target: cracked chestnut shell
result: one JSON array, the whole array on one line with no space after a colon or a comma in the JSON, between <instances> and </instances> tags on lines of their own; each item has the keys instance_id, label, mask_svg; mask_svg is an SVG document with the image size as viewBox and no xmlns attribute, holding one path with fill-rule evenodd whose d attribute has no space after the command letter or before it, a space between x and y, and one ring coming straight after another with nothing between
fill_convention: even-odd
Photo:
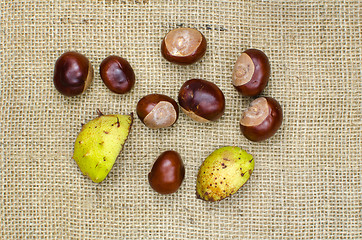
<instances>
[{"instance_id":1,"label":"cracked chestnut shell","mask_svg":"<svg viewBox=\"0 0 362 240\"><path fill-rule=\"evenodd\" d=\"M252 102L247 110L243 112L240 122L241 131L246 138L252 141L259 142L267 139L273 136L281 126L283 119L282 107L280 105L274 98L268 97L261 97L256 99Z\"/></svg>"},{"instance_id":2,"label":"cracked chestnut shell","mask_svg":"<svg viewBox=\"0 0 362 240\"><path fill-rule=\"evenodd\" d=\"M183 112L187 115L194 120L198 122L205 123L211 121L215 121L219 119L223 114L225 110L225 99L224 95L220 89L213 83L205 80L199 79L192 79L185 82L182 86L179 92L178 99L180 105Z\"/></svg>"},{"instance_id":3,"label":"cracked chestnut shell","mask_svg":"<svg viewBox=\"0 0 362 240\"><path fill-rule=\"evenodd\" d=\"M207 43L205 38L202 33L195 29L189 28L176 28L178 29L171 30L164 38L161 45L161 52L163 57L167 60L174 63L182 65L187 65L192 64L196 62L202 58L206 52L207 47Z\"/></svg>"},{"instance_id":4,"label":"cracked chestnut shell","mask_svg":"<svg viewBox=\"0 0 362 240\"><path fill-rule=\"evenodd\" d=\"M183 162L179 154L175 151L170 150L162 153L157 159L154 163L152 168L148 176L149 183L152 188L157 192L161 194L169 194L173 193L177 191L181 185L184 179L185 174L185 170Z\"/></svg>"},{"instance_id":5,"label":"cracked chestnut shell","mask_svg":"<svg viewBox=\"0 0 362 240\"><path fill-rule=\"evenodd\" d=\"M108 57L103 60L100 66L100 72L101 78L106 86L113 92L119 94L124 94L130 91L133 87L135 83L135 75L133 69L127 60L118 56L113 55Z\"/></svg>"},{"instance_id":6,"label":"cracked chestnut shell","mask_svg":"<svg viewBox=\"0 0 362 240\"><path fill-rule=\"evenodd\" d=\"M140 99L137 105L137 114L140 120L148 127L152 129L156 129L169 127L174 124L177 120L179 115L179 108L175 100L165 95L159 94L150 94Z\"/></svg>"},{"instance_id":7,"label":"cracked chestnut shell","mask_svg":"<svg viewBox=\"0 0 362 240\"><path fill-rule=\"evenodd\" d=\"M244 96L255 96L260 94L264 89L267 85L270 75L270 66L268 58L263 52L257 49L248 49L241 54L238 58L236 62L233 70L232 79L233 86Z\"/></svg>"},{"instance_id":8,"label":"cracked chestnut shell","mask_svg":"<svg viewBox=\"0 0 362 240\"><path fill-rule=\"evenodd\" d=\"M93 78L93 68L89 60L83 55L79 53L75 52L66 52L61 55L57 60L55 64L53 82L57 90L61 93L66 96L74 96L82 94L86 90L90 84Z\"/></svg>"}]
</instances>

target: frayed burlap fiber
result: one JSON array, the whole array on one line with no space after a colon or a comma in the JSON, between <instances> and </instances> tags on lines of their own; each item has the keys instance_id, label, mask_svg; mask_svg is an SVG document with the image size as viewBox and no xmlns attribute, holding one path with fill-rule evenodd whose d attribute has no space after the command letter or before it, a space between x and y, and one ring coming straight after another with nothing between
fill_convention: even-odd
<instances>
[{"instance_id":1,"label":"frayed burlap fiber","mask_svg":"<svg viewBox=\"0 0 362 240\"><path fill-rule=\"evenodd\" d=\"M235 0L171 1L65 0L0 0L0 68L1 146L0 239L362 239L361 199L362 71L362 1L239 1ZM214 82L224 92L226 99L226 112L219 121L207 124L196 123L181 112L177 124L165 130L152 130L145 127L136 116L129 139L106 180L97 185L83 175L72 158L74 141L83 124L97 116L97 108L105 114L134 112L139 99L149 93L163 93L177 100L178 90L185 81L192 78L201 78ZM262 95L274 97L281 103L284 111L284 124L274 137L261 143L252 143L241 135L238 123L242 112L253 99L240 96L231 84L231 73L237 57L247 48L259 48L268 55L272 70L270 81ZM229 145L238 146L255 156L255 170L249 181L234 195L220 202L210 203L196 199L195 190L198 168L206 157L217 148ZM81 52L89 58L95 70L95 78L89 89L79 97L65 97L55 89L52 78L55 60L64 52L70 50ZM208 51L201 61L191 66L178 66L163 59L160 52L161 39L170 30L181 26L196 28L204 34L208 42ZM186 167L185 181L177 193L165 196L155 193L148 184L147 175L154 161L160 153L169 149L177 150L182 157ZM126 95L115 95L105 87L99 75L99 65L104 58L112 54L126 58L133 66L137 79L134 89Z\"/></svg>"}]
</instances>

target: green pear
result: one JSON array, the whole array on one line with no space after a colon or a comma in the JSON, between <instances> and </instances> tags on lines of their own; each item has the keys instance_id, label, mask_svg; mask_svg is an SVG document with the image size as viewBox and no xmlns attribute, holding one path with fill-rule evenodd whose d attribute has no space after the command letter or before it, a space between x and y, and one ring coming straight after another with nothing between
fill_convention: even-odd
<instances>
[{"instance_id":1,"label":"green pear","mask_svg":"<svg viewBox=\"0 0 362 240\"><path fill-rule=\"evenodd\" d=\"M75 142L73 159L75 160L83 174L87 175L94 182L98 183L104 180L112 168L118 155L121 151L129 134L133 121L133 114L127 115L104 115L99 113L100 116L90 121L83 126Z\"/></svg>"},{"instance_id":2,"label":"green pear","mask_svg":"<svg viewBox=\"0 0 362 240\"><path fill-rule=\"evenodd\" d=\"M235 193L248 180L254 169L254 161L253 156L249 154L244 150L238 147L228 146L216 150L207 157L201 166L198 173L196 189L198 198L207 201L219 201Z\"/></svg>"}]
</instances>

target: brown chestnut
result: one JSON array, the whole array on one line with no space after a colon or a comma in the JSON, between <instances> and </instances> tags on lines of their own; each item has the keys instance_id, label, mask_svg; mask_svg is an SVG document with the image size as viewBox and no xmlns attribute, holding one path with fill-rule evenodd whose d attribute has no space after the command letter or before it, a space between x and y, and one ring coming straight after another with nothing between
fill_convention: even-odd
<instances>
[{"instance_id":1,"label":"brown chestnut","mask_svg":"<svg viewBox=\"0 0 362 240\"><path fill-rule=\"evenodd\" d=\"M183 112L187 115L194 120L198 122L205 123L211 121L215 121L219 119L223 114L225 110L225 99L224 95L220 89L213 83L205 80L199 79L192 79L185 82L182 86L179 92L178 99L180 105Z\"/></svg>"},{"instance_id":2,"label":"brown chestnut","mask_svg":"<svg viewBox=\"0 0 362 240\"><path fill-rule=\"evenodd\" d=\"M257 49L248 49L241 54L238 58L233 69L232 80L234 87L244 96L255 96L260 94L264 89L267 85L270 75L270 66L268 58L263 52Z\"/></svg>"},{"instance_id":3,"label":"brown chestnut","mask_svg":"<svg viewBox=\"0 0 362 240\"><path fill-rule=\"evenodd\" d=\"M282 123L283 117L282 109L280 105L274 98L268 97L259 97L252 102L247 110L243 113L240 121L240 125L241 131L246 138L252 141L259 142L267 139L274 135L280 127Z\"/></svg>"},{"instance_id":4,"label":"brown chestnut","mask_svg":"<svg viewBox=\"0 0 362 240\"><path fill-rule=\"evenodd\" d=\"M180 156L176 151L166 151L161 154L154 163L152 168L148 176L149 183L152 188L157 192L161 194L170 194L176 192L182 184L185 174L185 170L184 165Z\"/></svg>"},{"instance_id":5,"label":"brown chestnut","mask_svg":"<svg viewBox=\"0 0 362 240\"><path fill-rule=\"evenodd\" d=\"M89 60L83 55L79 53L75 52L66 52L60 56L57 60L55 64L53 81L55 86L58 91L64 95L69 96L74 96L82 94L86 90L90 84L93 78L93 68Z\"/></svg>"},{"instance_id":6,"label":"brown chestnut","mask_svg":"<svg viewBox=\"0 0 362 240\"><path fill-rule=\"evenodd\" d=\"M135 84L135 75L133 70L131 66L127 60L118 56L113 55L108 57L103 60L100 66L100 72L101 78L106 86L113 92L119 94L123 94L129 92Z\"/></svg>"},{"instance_id":7,"label":"brown chestnut","mask_svg":"<svg viewBox=\"0 0 362 240\"><path fill-rule=\"evenodd\" d=\"M175 100L165 95L159 94L150 94L140 99L137 105L137 114L140 120L148 127L152 129L166 128L172 125L177 121L179 114L179 108Z\"/></svg>"},{"instance_id":8,"label":"brown chestnut","mask_svg":"<svg viewBox=\"0 0 362 240\"><path fill-rule=\"evenodd\" d=\"M178 29L171 30L164 38L161 45L161 52L164 58L169 61L178 64L183 65L187 65L195 63L203 57L206 51L207 47L207 43L205 38L203 34L196 29L188 28L176 28Z\"/></svg>"}]
</instances>

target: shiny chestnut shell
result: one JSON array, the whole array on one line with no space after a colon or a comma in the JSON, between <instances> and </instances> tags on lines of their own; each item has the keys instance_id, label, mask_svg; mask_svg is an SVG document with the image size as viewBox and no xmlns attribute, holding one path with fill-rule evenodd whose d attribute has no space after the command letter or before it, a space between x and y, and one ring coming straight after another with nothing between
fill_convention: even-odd
<instances>
[{"instance_id":1,"label":"shiny chestnut shell","mask_svg":"<svg viewBox=\"0 0 362 240\"><path fill-rule=\"evenodd\" d=\"M66 96L74 96L82 94L86 90L90 84L93 78L93 68L89 60L83 55L79 53L75 52L66 52L61 55L57 60L55 64L53 82L57 90L61 93Z\"/></svg>"},{"instance_id":2,"label":"shiny chestnut shell","mask_svg":"<svg viewBox=\"0 0 362 240\"><path fill-rule=\"evenodd\" d=\"M267 139L273 136L281 126L283 119L283 115L282 108L278 102L274 98L268 97L261 97L254 100L250 105L248 109L244 112L240 121L240 125L241 131L246 138L252 141L259 142Z\"/></svg>"},{"instance_id":3,"label":"shiny chestnut shell","mask_svg":"<svg viewBox=\"0 0 362 240\"><path fill-rule=\"evenodd\" d=\"M157 192L161 194L170 194L176 192L182 184L185 174L185 170L183 162L179 154L175 151L166 151L161 154L154 163L152 168L148 176L149 183L152 188Z\"/></svg>"},{"instance_id":4,"label":"shiny chestnut shell","mask_svg":"<svg viewBox=\"0 0 362 240\"><path fill-rule=\"evenodd\" d=\"M165 95L159 94L150 94L140 99L137 105L136 110L138 116L141 121L148 127L154 129L165 128L171 126L178 120L179 112L179 108L177 102L173 99Z\"/></svg>"},{"instance_id":5,"label":"shiny chestnut shell","mask_svg":"<svg viewBox=\"0 0 362 240\"><path fill-rule=\"evenodd\" d=\"M255 49L248 49L241 54L238 58L236 62L234 67L232 76L233 86L244 96L255 96L260 94L264 89L267 85L270 75L270 64L268 58L261 50Z\"/></svg>"},{"instance_id":6,"label":"shiny chestnut shell","mask_svg":"<svg viewBox=\"0 0 362 240\"><path fill-rule=\"evenodd\" d=\"M106 86L113 92L119 94L123 94L129 92L133 87L135 83L135 74L132 67L127 60L118 56L113 55L108 57L103 60L100 66L100 72L101 78Z\"/></svg>"},{"instance_id":7,"label":"shiny chestnut shell","mask_svg":"<svg viewBox=\"0 0 362 240\"><path fill-rule=\"evenodd\" d=\"M224 95L220 89L213 83L205 80L199 79L192 79L185 82L182 86L179 92L178 99L180 105L183 112L187 115L194 120L198 122L205 123L211 121L215 121L219 119L223 114L225 110L225 99Z\"/></svg>"},{"instance_id":8,"label":"shiny chestnut shell","mask_svg":"<svg viewBox=\"0 0 362 240\"><path fill-rule=\"evenodd\" d=\"M182 65L187 65L192 64L198 61L203 57L206 52L207 48L207 44L206 39L202 33L195 29L191 28L177 28L167 33L163 40L161 44L161 52L163 57L170 62Z\"/></svg>"}]
</instances>

